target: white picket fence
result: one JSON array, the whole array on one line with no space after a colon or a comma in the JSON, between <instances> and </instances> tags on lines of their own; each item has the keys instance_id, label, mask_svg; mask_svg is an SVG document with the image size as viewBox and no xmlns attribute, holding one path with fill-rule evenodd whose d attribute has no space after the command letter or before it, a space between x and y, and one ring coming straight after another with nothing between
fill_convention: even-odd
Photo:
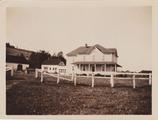
<instances>
[{"instance_id":1,"label":"white picket fence","mask_svg":"<svg viewBox=\"0 0 158 120\"><path fill-rule=\"evenodd\" d=\"M129 73L125 72L127 73L121 72L104 72L104 75L108 75L111 77L99 77L94 75L98 74L98 72L91 72L91 76L77 76L77 74L75 73L70 74L72 75L66 75L68 74L61 75L59 72L58 74L48 73L45 72L40 69L36 69L35 72L35 78L39 77L38 76L38 73L42 73L40 74L41 76L41 82L43 82L43 79L44 75L52 76L53 77L57 78L57 85L60 81L60 79L66 80L69 81L73 81L75 86L77 85L77 77L80 78L91 78L91 87L94 87L95 83L95 78L106 79L104 78L110 79L111 88L112 87L114 87L114 81L115 79L119 80L119 79L123 80L127 80L131 79L133 82L132 81L133 85L133 88L136 88L136 80L147 80L149 81L149 85L151 85L152 81L152 74L150 73ZM116 77L116 75L130 75L133 77ZM142 76L144 75L147 76L149 77L139 77L139 78L135 76L139 76L137 75ZM65 78L65 77L67 76L71 77L71 79ZM65 76L64 78L63 76L64 76Z\"/></svg>"}]
</instances>

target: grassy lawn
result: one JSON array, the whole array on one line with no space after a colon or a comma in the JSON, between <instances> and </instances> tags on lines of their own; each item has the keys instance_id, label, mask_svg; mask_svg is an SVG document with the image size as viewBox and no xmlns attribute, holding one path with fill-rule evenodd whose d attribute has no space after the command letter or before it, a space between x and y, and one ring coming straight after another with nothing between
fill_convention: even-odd
<instances>
[{"instance_id":1,"label":"grassy lawn","mask_svg":"<svg viewBox=\"0 0 158 120\"><path fill-rule=\"evenodd\" d=\"M57 86L56 79L51 78L45 79L44 83L40 83L39 79L34 80L33 76L24 76L23 74L22 80L17 80L16 78L7 81L7 86L11 86L7 89L6 96L7 96L6 101L6 113L9 115L55 115L59 114L66 115L85 115L94 114L98 115L113 114L151 114L151 86L148 85L140 86L135 89L132 88L132 86L122 86L118 84L113 88L107 85L96 86L92 89L89 85L81 84L75 87L72 82L67 82L61 81Z\"/></svg>"}]
</instances>

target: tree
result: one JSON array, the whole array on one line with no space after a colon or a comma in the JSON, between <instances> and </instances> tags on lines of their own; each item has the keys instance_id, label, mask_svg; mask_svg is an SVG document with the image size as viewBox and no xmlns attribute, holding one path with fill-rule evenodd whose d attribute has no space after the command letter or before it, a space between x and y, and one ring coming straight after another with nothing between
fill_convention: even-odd
<instances>
[{"instance_id":1,"label":"tree","mask_svg":"<svg viewBox=\"0 0 158 120\"><path fill-rule=\"evenodd\" d=\"M35 53L33 53L31 54L30 59L30 68L41 68L41 65L43 62L51 57L50 53L46 52L43 50L40 51Z\"/></svg>"},{"instance_id":2,"label":"tree","mask_svg":"<svg viewBox=\"0 0 158 120\"><path fill-rule=\"evenodd\" d=\"M59 52L58 52L57 56L60 60L64 62L65 66L66 64L66 60L63 55L63 52L61 51Z\"/></svg>"},{"instance_id":3,"label":"tree","mask_svg":"<svg viewBox=\"0 0 158 120\"><path fill-rule=\"evenodd\" d=\"M6 47L15 48L12 44L11 46L10 43L6 43Z\"/></svg>"},{"instance_id":4,"label":"tree","mask_svg":"<svg viewBox=\"0 0 158 120\"><path fill-rule=\"evenodd\" d=\"M56 57L57 56L55 52L52 56L52 57Z\"/></svg>"},{"instance_id":5,"label":"tree","mask_svg":"<svg viewBox=\"0 0 158 120\"><path fill-rule=\"evenodd\" d=\"M61 51L59 52L58 52L57 56L59 57L63 57L63 52Z\"/></svg>"}]
</instances>

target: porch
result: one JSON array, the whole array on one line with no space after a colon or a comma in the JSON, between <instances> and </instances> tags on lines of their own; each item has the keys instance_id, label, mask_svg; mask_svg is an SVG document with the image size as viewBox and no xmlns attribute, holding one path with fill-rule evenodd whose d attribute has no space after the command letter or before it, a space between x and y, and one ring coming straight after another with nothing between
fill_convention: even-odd
<instances>
[{"instance_id":1,"label":"porch","mask_svg":"<svg viewBox=\"0 0 158 120\"><path fill-rule=\"evenodd\" d=\"M84 73L89 72L100 72L98 73L106 72L116 72L117 71L117 67L122 67L116 63L112 62L91 62L85 61L87 62L76 62L72 64L74 64L74 68L76 71L77 72L82 73L86 72Z\"/></svg>"}]
</instances>

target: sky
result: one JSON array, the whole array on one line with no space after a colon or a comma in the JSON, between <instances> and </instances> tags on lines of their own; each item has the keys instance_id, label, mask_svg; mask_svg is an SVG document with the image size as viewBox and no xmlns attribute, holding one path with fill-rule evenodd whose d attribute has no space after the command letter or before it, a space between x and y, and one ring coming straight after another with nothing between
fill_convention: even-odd
<instances>
[{"instance_id":1,"label":"sky","mask_svg":"<svg viewBox=\"0 0 158 120\"><path fill-rule=\"evenodd\" d=\"M118 6L112 7L95 5L97 6L65 6L43 7L23 7L19 8L17 7L13 7L7 8L7 42L8 42L16 47L35 51L44 50L49 52L52 54L61 51L65 54L71 51L80 46L84 46L85 44L92 45L99 44L107 48L116 48L119 56L118 59L118 64L122 65L122 70L139 71L143 69L150 70L152 69L152 11L151 7L144 6L142 7Z\"/></svg>"}]
</instances>

